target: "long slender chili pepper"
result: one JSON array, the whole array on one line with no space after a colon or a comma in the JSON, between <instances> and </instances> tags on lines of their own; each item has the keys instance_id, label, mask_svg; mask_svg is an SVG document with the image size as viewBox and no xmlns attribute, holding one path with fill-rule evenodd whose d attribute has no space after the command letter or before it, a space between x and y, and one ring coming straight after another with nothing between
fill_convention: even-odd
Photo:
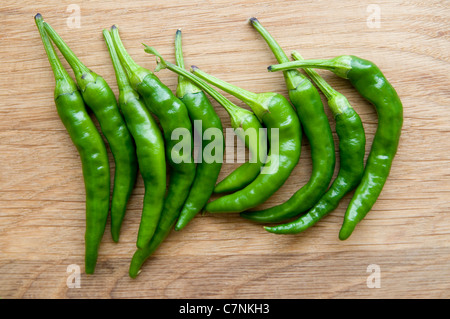
<instances>
[{"instance_id":1,"label":"long slender chili pepper","mask_svg":"<svg viewBox=\"0 0 450 319\"><path fill-rule=\"evenodd\" d=\"M220 190L215 192L229 192L241 189L253 181L260 172L265 162L267 154L267 136L264 128L259 120L253 112L237 106L201 79L188 71L168 62L152 47L146 46L145 51L160 58L157 69L166 68L174 72L193 83L212 97L226 110L230 117L232 127L236 135L242 140L249 150L251 160L243 164L236 169L229 175L215 186Z\"/></svg>"},{"instance_id":2,"label":"long slender chili pepper","mask_svg":"<svg viewBox=\"0 0 450 319\"><path fill-rule=\"evenodd\" d=\"M221 169L224 150L225 145L224 141L222 124L220 118L215 111L213 106L204 92L183 76L178 76L177 97L185 104L191 119L195 125L195 121L200 122L201 128L199 134L202 141L202 147L199 156L201 160L198 161L195 178L192 185L177 222L175 226L175 230L181 230L193 219L195 215L201 211L211 197ZM175 50L176 62L179 67L184 68L184 61L182 49L182 37L181 30L178 29L175 38ZM203 142L204 133L211 129L220 132L221 136L211 135L211 141L208 145L221 154L215 153L213 158L207 158L209 154L205 151L205 146ZM216 157L221 160L215 160Z\"/></svg>"},{"instance_id":3,"label":"long slender chili pepper","mask_svg":"<svg viewBox=\"0 0 450 319\"><path fill-rule=\"evenodd\" d=\"M314 205L327 190L334 173L335 167L335 152L334 141L330 125L319 92L305 75L296 70L285 71L284 76L287 87L290 100L296 109L305 134L309 142L311 148L312 170L309 181L298 190L285 202L279 205L260 211L250 211L241 213L242 217L255 221L262 222L279 222L295 216L308 210ZM249 20L252 25L263 37L276 58L280 62L285 62L289 60L285 53L274 39L255 17Z\"/></svg>"},{"instance_id":4,"label":"long slender chili pepper","mask_svg":"<svg viewBox=\"0 0 450 319\"><path fill-rule=\"evenodd\" d=\"M114 184L111 205L111 234L116 243L119 239L120 230L126 211L127 204L135 184L137 173L137 161L136 157L135 144L118 107L115 95L105 80L100 76L86 67L78 58L64 41L48 23L44 23L45 29L50 37L56 45L67 61L74 72L76 81L80 89L83 98L88 107L94 112L95 116L99 122L101 129L108 143L114 158L115 165Z\"/></svg>"},{"instance_id":5,"label":"long slender chili pepper","mask_svg":"<svg viewBox=\"0 0 450 319\"><path fill-rule=\"evenodd\" d=\"M156 229L152 239L158 231L157 227L161 214L164 214L163 208L166 190L166 167L164 141L162 134L155 120L146 107L138 94L131 86L119 59L111 36L109 30L103 30L103 34L113 65L119 90L119 106L125 119L127 125L132 135L136 145L136 151L140 173L143 179L145 189L141 219L140 228L149 227ZM144 230L139 230L138 234L144 232Z\"/></svg>"},{"instance_id":6,"label":"long slender chili pepper","mask_svg":"<svg viewBox=\"0 0 450 319\"><path fill-rule=\"evenodd\" d=\"M243 89L207 74L196 67L192 65L192 72L202 79L227 92L233 95L248 105L254 112L267 129L269 145L269 153L265 164L261 172L249 185L235 192L221 197L207 204L205 208L206 212L241 212L263 203L283 185L298 162L301 151L301 138L302 134L300 121L295 111L287 99L280 94L270 92L257 94Z\"/></svg>"},{"instance_id":7,"label":"long slender chili pepper","mask_svg":"<svg viewBox=\"0 0 450 319\"><path fill-rule=\"evenodd\" d=\"M264 227L267 231L280 234L292 234L299 233L309 228L315 224L325 216L336 208L343 197L357 186L361 180L364 170L365 142L365 132L360 118L356 111L352 108L345 96L333 89L315 70L306 68L305 71L321 90L327 99L329 107L333 114L336 124L336 130L339 140L340 168L337 176L328 190L314 206L305 214L296 220L286 224L270 227ZM292 53L294 60L302 60L302 57L296 52Z\"/></svg>"},{"instance_id":8,"label":"long slender chili pepper","mask_svg":"<svg viewBox=\"0 0 450 319\"><path fill-rule=\"evenodd\" d=\"M189 192L191 186L195 177L196 167L192 157L193 147L193 141L192 126L187 109L183 102L163 83L159 79L153 72L138 65L130 56L127 52L120 38L118 28L114 25L111 29L111 33L118 55L130 81L131 86L137 91L142 98L147 108L158 118L163 130L165 143L166 155L170 169L169 173L170 177L169 185L166 197L164 210L169 217L174 214L178 217ZM188 150L184 149L179 150L178 143L183 143L185 138L189 139ZM138 242L138 248L145 248L149 242ZM175 136L177 131L183 134L179 137Z\"/></svg>"},{"instance_id":9,"label":"long slender chili pepper","mask_svg":"<svg viewBox=\"0 0 450 319\"><path fill-rule=\"evenodd\" d=\"M38 13L35 17L35 22L39 31L49 61L53 71L55 80L54 99L58 114L79 154L81 160L86 196L86 218L85 241L85 272L90 275L94 272L98 256L98 249L105 230L109 210L110 198L110 178L109 161L106 147L102 138L86 109L84 102L75 82L69 75L62 65L45 31L42 16Z\"/></svg>"},{"instance_id":10,"label":"long slender chili pepper","mask_svg":"<svg viewBox=\"0 0 450 319\"><path fill-rule=\"evenodd\" d=\"M341 240L347 239L352 233L356 226L367 214L371 210L382 190L389 175L393 160L397 152L403 121L403 107L398 94L377 66L373 62L351 55L343 55L330 59L319 59L295 61L269 66L269 71L275 71L299 68L318 68L328 70L343 78L348 79L355 89L367 100L374 105L378 115L378 124L361 182L356 189L344 216L344 221L339 234Z\"/></svg>"}]
</instances>

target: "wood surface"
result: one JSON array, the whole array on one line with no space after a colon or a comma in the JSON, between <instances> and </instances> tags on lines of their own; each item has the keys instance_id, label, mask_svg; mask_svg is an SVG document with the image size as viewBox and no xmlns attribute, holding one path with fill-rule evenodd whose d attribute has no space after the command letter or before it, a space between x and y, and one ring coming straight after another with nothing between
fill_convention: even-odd
<instances>
[{"instance_id":1,"label":"wood surface","mask_svg":"<svg viewBox=\"0 0 450 319\"><path fill-rule=\"evenodd\" d=\"M50 0L45 2L3 0L1 6L0 59L3 71L0 84L0 298L360 298L450 298L450 178L449 2L412 0L394 1L374 1L254 1L77 1L80 11L80 28L73 28L68 2ZM274 91L287 96L282 73L268 73L266 67L276 61L263 40L247 21L255 15L289 54L295 48L306 58L328 58L343 54L353 54L375 62L396 89L404 104L404 125L398 151L388 180L376 204L348 240L340 242L337 235L351 194L347 195L335 211L304 233L286 236L267 233L260 224L241 219L237 214L199 215L182 231L172 233L146 263L137 279L128 278L128 266L134 250L142 205L143 185L140 177L130 200L119 243L114 243L107 228L100 250L95 275L84 275L84 222L85 196L79 156L57 114L53 99L54 79L33 18L38 11L53 26L85 64L104 77L117 94L114 72L100 31L118 23L124 44L137 63L151 69L156 66L154 57L144 53L141 42L154 46L169 60L174 60L173 42L176 29L182 28L186 65L196 65L205 71L229 82L255 92ZM377 124L377 113L347 82L326 71L319 71L332 86L346 96L362 118L367 136L367 156ZM285 185L261 207L281 204L308 180L312 168L308 141L304 139L300 161ZM79 265L81 269L80 288L68 288L68 265ZM157 73L162 81L175 91L177 77L167 69ZM380 288L369 288L370 264L379 267ZM227 114L217 103L213 103L226 128L231 126ZM224 163L219 180L240 164ZM334 122L325 103L334 135ZM377 10L380 20L373 20L371 15ZM234 102L240 102L226 94Z\"/></svg>"}]
</instances>

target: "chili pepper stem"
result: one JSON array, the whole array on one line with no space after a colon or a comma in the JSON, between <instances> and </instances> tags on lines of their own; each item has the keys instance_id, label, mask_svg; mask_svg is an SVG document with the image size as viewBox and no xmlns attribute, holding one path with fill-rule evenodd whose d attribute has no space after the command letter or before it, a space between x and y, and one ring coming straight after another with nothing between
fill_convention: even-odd
<instances>
[{"instance_id":1,"label":"chili pepper stem","mask_svg":"<svg viewBox=\"0 0 450 319\"><path fill-rule=\"evenodd\" d=\"M187 81L196 83L194 84L203 90L212 97L220 104L222 105L229 114L233 125L239 126L240 119L242 118L243 113L249 113L249 111L242 109L231 103L224 96L220 94L216 91L211 89L211 88L208 84L198 77L181 67L166 61L158 52L155 48L144 44L145 48L145 52L156 56L160 60L157 60L157 66L155 72L166 68L176 73Z\"/></svg>"},{"instance_id":2,"label":"chili pepper stem","mask_svg":"<svg viewBox=\"0 0 450 319\"><path fill-rule=\"evenodd\" d=\"M194 65L191 66L191 71L200 78L210 83L228 93L236 97L248 105L259 119L261 122L264 115L270 111L268 110L271 98L277 94L275 93L261 93L257 94L236 86L229 83L204 72Z\"/></svg>"},{"instance_id":3,"label":"chili pepper stem","mask_svg":"<svg viewBox=\"0 0 450 319\"><path fill-rule=\"evenodd\" d=\"M333 89L314 69L308 68L303 69L319 88L324 95L327 99L329 108L332 112L335 118L338 114L342 114L347 109L351 107L348 101L345 96ZM292 57L296 60L303 60L302 56L296 51L292 51Z\"/></svg>"},{"instance_id":4,"label":"chili pepper stem","mask_svg":"<svg viewBox=\"0 0 450 319\"><path fill-rule=\"evenodd\" d=\"M196 93L201 92L201 89L183 76L179 74L178 79L178 84L176 92L177 96L180 98L184 96L188 93ZM177 66L181 68L181 69L185 69L184 59L182 49L182 36L181 31L179 28L176 32L175 41L175 57Z\"/></svg>"},{"instance_id":5,"label":"chili pepper stem","mask_svg":"<svg viewBox=\"0 0 450 319\"><path fill-rule=\"evenodd\" d=\"M175 55L177 66L178 66L183 69L185 68L184 59L182 48L182 38L181 29L177 29L175 37Z\"/></svg>"},{"instance_id":6,"label":"chili pepper stem","mask_svg":"<svg viewBox=\"0 0 450 319\"><path fill-rule=\"evenodd\" d=\"M127 75L124 69L120 63L120 60L116 52L111 48L114 48L114 43L111 37L110 31L106 29L105 28L102 32L104 38L108 48L110 48L110 53L113 63L112 63L114 68L119 91L129 87L131 88L130 85Z\"/></svg>"},{"instance_id":7,"label":"chili pepper stem","mask_svg":"<svg viewBox=\"0 0 450 319\"><path fill-rule=\"evenodd\" d=\"M320 76L318 74L314 69L306 68L304 70L308 75L309 76L314 79L314 81L328 100L332 98L335 94L336 96L336 91ZM296 60L304 60L302 56L297 51L293 51L292 53L292 57Z\"/></svg>"},{"instance_id":8,"label":"chili pepper stem","mask_svg":"<svg viewBox=\"0 0 450 319\"><path fill-rule=\"evenodd\" d=\"M223 90L233 95L247 103L251 103L258 97L255 93L248 91L220 80L209 75L200 70L197 66L193 65L191 67L193 73L202 78L209 81L214 83L214 85Z\"/></svg>"},{"instance_id":9,"label":"chili pepper stem","mask_svg":"<svg viewBox=\"0 0 450 319\"><path fill-rule=\"evenodd\" d=\"M46 52L55 77L55 80L59 81L60 80L67 80L70 82L71 79L68 79L67 74L64 70L59 59L56 55L56 53L48 37L46 36L42 38L44 46ZM43 18L41 14L37 13L34 18L40 34L45 34L45 30L43 26Z\"/></svg>"},{"instance_id":10,"label":"chili pepper stem","mask_svg":"<svg viewBox=\"0 0 450 319\"><path fill-rule=\"evenodd\" d=\"M142 67L136 63L128 53L122 42L117 25L113 25L111 28L111 35L113 39L114 44L120 60L133 88L136 89L136 88L150 72L150 71Z\"/></svg>"},{"instance_id":11,"label":"chili pepper stem","mask_svg":"<svg viewBox=\"0 0 450 319\"><path fill-rule=\"evenodd\" d=\"M279 63L289 62L289 59L275 39L274 39L260 23L257 18L253 17L249 19L250 24L258 31L265 40L269 46L275 57Z\"/></svg>"},{"instance_id":12,"label":"chili pepper stem","mask_svg":"<svg viewBox=\"0 0 450 319\"><path fill-rule=\"evenodd\" d=\"M278 63L285 63L290 61L284 51L275 39L271 35L262 25L257 18L253 17L249 19L250 24L257 30L259 34L263 37L270 49L273 53ZM305 80L302 76L300 76L298 71L294 69L290 69L283 72L285 79L286 85L289 90L295 89L299 84Z\"/></svg>"},{"instance_id":13,"label":"chili pepper stem","mask_svg":"<svg viewBox=\"0 0 450 319\"><path fill-rule=\"evenodd\" d=\"M271 72L282 71L300 68L314 68L330 70L339 76L346 79L348 78L347 74L351 69L351 57L345 55L330 59L311 59L299 61L292 61L269 66L267 70Z\"/></svg>"},{"instance_id":14,"label":"chili pepper stem","mask_svg":"<svg viewBox=\"0 0 450 319\"><path fill-rule=\"evenodd\" d=\"M75 75L79 81L78 81L81 85L81 89L84 89L83 85L91 81L95 78L95 73L91 72L88 67L86 67L70 48L62 39L56 31L46 22L44 22L44 27L47 33L52 40L57 46L62 54L69 64L74 71Z\"/></svg>"}]
</instances>

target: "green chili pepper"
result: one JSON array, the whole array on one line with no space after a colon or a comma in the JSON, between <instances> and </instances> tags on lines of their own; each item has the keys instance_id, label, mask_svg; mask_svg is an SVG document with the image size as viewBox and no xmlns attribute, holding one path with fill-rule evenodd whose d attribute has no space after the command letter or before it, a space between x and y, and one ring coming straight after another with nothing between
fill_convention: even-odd
<instances>
[{"instance_id":1,"label":"green chili pepper","mask_svg":"<svg viewBox=\"0 0 450 319\"><path fill-rule=\"evenodd\" d=\"M309 181L293 194L290 199L279 205L260 211L252 211L240 213L242 217L255 221L262 222L279 222L295 216L308 210L314 205L327 190L333 176L335 165L335 152L334 141L329 121L324 109L320 94L308 78L297 70L291 70L284 73L285 80L288 90L290 100L296 109L305 134L311 147L312 169L311 175ZM252 25L262 36L279 62L285 62L289 60L285 53L271 35L263 27L255 17L249 20Z\"/></svg>"},{"instance_id":2,"label":"green chili pepper","mask_svg":"<svg viewBox=\"0 0 450 319\"><path fill-rule=\"evenodd\" d=\"M357 187L346 211L343 224L339 234L341 240L347 239L351 234L356 226L367 214L376 202L389 175L393 160L397 152L403 121L403 107L398 94L379 69L373 62L351 55L343 55L328 60L322 59L295 61L269 66L269 71L276 71L297 68L315 68L326 69L345 79L348 79L356 90L375 107L378 115L378 124L361 182Z\"/></svg>"},{"instance_id":3,"label":"green chili pepper","mask_svg":"<svg viewBox=\"0 0 450 319\"><path fill-rule=\"evenodd\" d=\"M330 108L336 122L336 130L339 140L340 168L336 178L328 190L314 206L307 213L296 220L289 223L272 227L265 227L269 232L281 234L293 234L302 232L315 224L326 215L335 209L343 197L357 186L361 180L364 169L365 143L365 132L360 118L356 111L352 108L346 97L332 88L317 72L312 69L305 69L306 72L321 90L327 99ZM292 53L294 60L302 60L302 57L296 52Z\"/></svg>"},{"instance_id":4,"label":"green chili pepper","mask_svg":"<svg viewBox=\"0 0 450 319\"><path fill-rule=\"evenodd\" d=\"M128 54L120 38L117 26L112 26L111 31L112 37L119 57L126 72L131 85L139 94L142 98L147 108L158 118L163 130L166 153L170 169L169 173L170 175L169 187L167 192L164 211L169 219L174 215L178 217L189 192L191 186L195 177L196 166L192 158L193 146L193 141L192 126L187 109L183 102L163 83L159 79L153 72L138 65ZM188 150L182 149L178 150L179 146L176 144L184 142L185 137L189 139ZM137 248L145 248L149 242L139 242ZM175 133L178 131L184 134L177 137Z\"/></svg>"},{"instance_id":5,"label":"green chili pepper","mask_svg":"<svg viewBox=\"0 0 450 319\"><path fill-rule=\"evenodd\" d=\"M78 152L80 156L85 186L86 200L85 258L85 272L90 275L94 272L98 256L98 249L105 230L109 210L110 198L110 180L109 161L106 147L102 138L86 109L81 95L74 81L63 67L45 31L42 16L39 13L34 17L49 61L53 71L55 80L54 99L58 114Z\"/></svg>"},{"instance_id":6,"label":"green chili pepper","mask_svg":"<svg viewBox=\"0 0 450 319\"><path fill-rule=\"evenodd\" d=\"M166 167L164 141L162 134L156 122L144 104L137 92L132 88L116 52L109 30L103 30L103 35L109 51L114 69L119 90L119 106L125 119L127 125L132 135L136 145L136 152L139 166L139 170L144 182L145 189L139 234L145 232L144 228L156 230L153 236L156 236L157 227L161 214L164 214L163 208L166 190Z\"/></svg>"},{"instance_id":7,"label":"green chili pepper","mask_svg":"<svg viewBox=\"0 0 450 319\"><path fill-rule=\"evenodd\" d=\"M209 212L240 212L254 207L264 202L282 186L289 176L293 169L298 163L301 151L301 138L302 136L301 125L297 115L287 99L280 94L270 92L257 94L243 89L233 85L207 74L196 67L192 65L192 72L202 79L231 94L249 105L259 119L264 124L267 129L268 140L270 145L269 152L266 162L260 174L248 185L242 189L230 194L221 197L207 204L205 210Z\"/></svg>"},{"instance_id":8,"label":"green chili pepper","mask_svg":"<svg viewBox=\"0 0 450 319\"><path fill-rule=\"evenodd\" d=\"M242 140L249 150L250 156L252 160L240 166L229 175L216 185L216 189L219 188L219 192L234 191L241 189L253 181L260 172L265 162L267 154L267 138L265 130L254 113L238 106L231 102L205 82L193 74L164 60L160 54L152 47L146 46L145 51L159 57L158 68L166 68L176 73L180 76L190 81L203 90L225 108L230 117L232 127L236 135Z\"/></svg>"},{"instance_id":9,"label":"green chili pepper","mask_svg":"<svg viewBox=\"0 0 450 319\"><path fill-rule=\"evenodd\" d=\"M114 241L118 242L121 225L125 214L128 201L134 187L137 175L137 162L134 142L117 105L117 101L114 93L103 78L89 69L79 60L68 46L52 27L48 23L44 23L45 29L50 37L63 55L73 70L83 98L88 107L93 111L101 127L102 132L107 140L114 158L115 164L114 186L113 190L111 206L111 233Z\"/></svg>"},{"instance_id":10,"label":"green chili pepper","mask_svg":"<svg viewBox=\"0 0 450 319\"><path fill-rule=\"evenodd\" d=\"M175 227L175 230L180 230L186 226L192 219L195 215L201 211L211 197L221 169L225 144L223 134L222 134L223 129L221 121L208 98L204 92L183 76L179 76L176 94L186 106L190 117L192 121L200 121L201 125L201 129L198 133L201 138L203 147L200 150L201 159L197 165L196 171L196 175ZM214 135L208 145L215 145L214 149L222 154L213 154L221 159L218 161L213 158L204 158L209 155L204 151L206 144L203 143L203 135L210 129L216 129L221 132L220 138ZM184 60L182 51L181 30L177 30L175 40L175 49L176 63L180 68L184 68Z\"/></svg>"}]
</instances>

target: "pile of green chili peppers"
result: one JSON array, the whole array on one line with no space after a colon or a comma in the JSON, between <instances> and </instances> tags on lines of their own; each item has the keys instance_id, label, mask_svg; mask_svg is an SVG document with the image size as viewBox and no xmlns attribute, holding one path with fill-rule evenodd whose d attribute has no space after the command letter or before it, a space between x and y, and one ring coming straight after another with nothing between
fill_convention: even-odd
<instances>
[{"instance_id":1,"label":"pile of green chili peppers","mask_svg":"<svg viewBox=\"0 0 450 319\"><path fill-rule=\"evenodd\" d=\"M156 57L158 63L155 70L151 71L137 64L128 53L120 37L117 25L102 32L117 80L118 98L103 78L85 65L74 53L54 29L37 13L35 21L55 78L54 99L57 112L80 156L86 192L85 273L94 274L101 241L110 217L112 238L117 243L129 200L139 173L144 181L145 190L135 252L130 262L129 275L135 279L144 263L160 245L172 230L181 231L198 213L238 213L244 218L260 223L273 223L263 228L269 232L279 234L296 234L310 228L337 207L346 194L353 192L339 234L341 240L347 239L376 202L388 177L399 142L403 120L402 104L395 90L374 63L351 55L344 55L329 59L305 59L295 50L289 58L275 40L255 17L248 21L266 42L278 63L267 67L270 72L283 71L288 97L276 92L253 93L219 79L194 66L188 71L184 66L181 31L177 30L175 36L175 63L171 63L162 57L154 47L144 45L144 51ZM225 148L223 136L210 135L212 141L195 152L193 139L207 135L211 128L223 133L222 122L214 108L210 98L226 110L235 133L248 150L251 158L219 182ZM361 119L344 95L332 88L314 69L326 69L347 80L377 110L378 124L368 156L365 161L366 137ZM311 146L312 168L310 179L283 203L264 210L254 210L281 188L299 162L303 136ZM162 69L167 69L178 75L178 84L175 93L154 74ZM337 153L329 120L326 114L320 92L324 97L333 116L338 142ZM74 73L75 79L70 76L59 59L53 44L57 47ZM251 110L232 103L218 89L234 96ZM178 147L184 133L191 139L188 150ZM114 174L112 179L108 150L113 154ZM214 156L203 151L214 144ZM336 154L339 154L339 167L336 171ZM211 202L213 194L223 194ZM92 121L95 116L100 128Z\"/></svg>"}]
</instances>

